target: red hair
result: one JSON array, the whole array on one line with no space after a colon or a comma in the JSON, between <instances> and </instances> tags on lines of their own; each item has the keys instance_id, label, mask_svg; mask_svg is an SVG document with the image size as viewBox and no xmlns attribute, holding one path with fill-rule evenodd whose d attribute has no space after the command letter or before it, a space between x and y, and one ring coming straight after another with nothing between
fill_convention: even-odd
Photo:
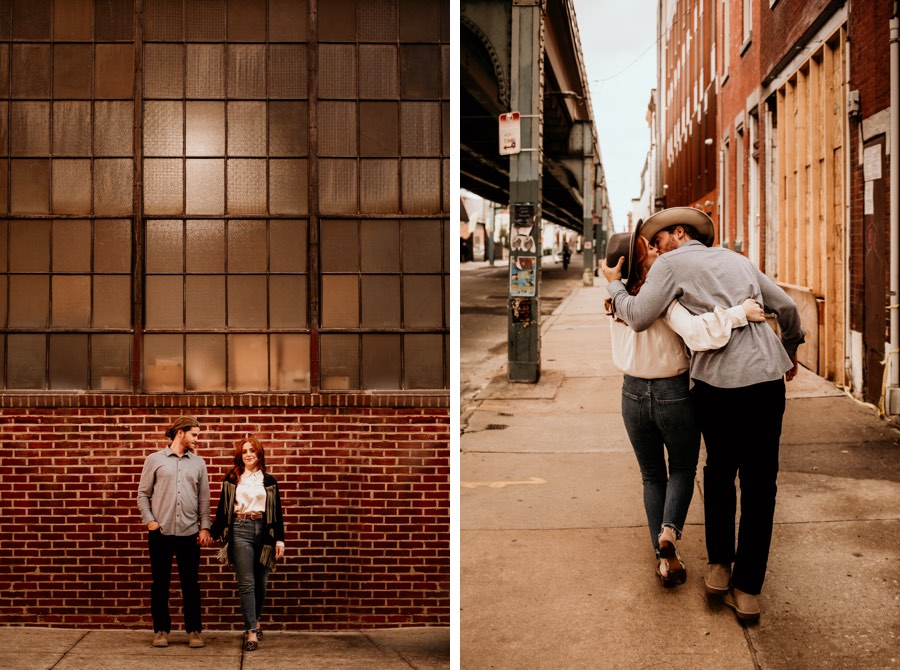
<instances>
[{"instance_id":1,"label":"red hair","mask_svg":"<svg viewBox=\"0 0 900 670\"><path fill-rule=\"evenodd\" d=\"M264 474L266 471L264 449L260 441L256 437L248 436L237 443L234 450L233 457L234 466L225 478L230 481L237 482L245 471L245 466L243 460L243 445L249 442L257 456L258 462L258 467Z\"/></svg>"},{"instance_id":2,"label":"red hair","mask_svg":"<svg viewBox=\"0 0 900 670\"><path fill-rule=\"evenodd\" d=\"M649 257L649 251L650 247L649 243L643 235L638 235L634 245L634 255L629 270L626 287L628 293L633 296L637 295L640 289L645 281L650 268ZM608 297L605 301L605 306L608 314L612 315L612 299Z\"/></svg>"}]
</instances>

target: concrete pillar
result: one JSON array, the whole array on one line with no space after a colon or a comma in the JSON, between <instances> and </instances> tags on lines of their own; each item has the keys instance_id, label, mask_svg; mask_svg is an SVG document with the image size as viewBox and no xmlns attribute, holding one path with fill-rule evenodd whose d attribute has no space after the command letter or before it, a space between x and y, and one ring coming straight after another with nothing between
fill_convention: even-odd
<instances>
[{"instance_id":1,"label":"concrete pillar","mask_svg":"<svg viewBox=\"0 0 900 670\"><path fill-rule=\"evenodd\" d=\"M514 382L536 383L540 377L540 294L542 167L543 50L544 0L513 0L511 47L511 109L521 114L521 152L510 156L510 235L511 243L508 309L508 381Z\"/></svg>"},{"instance_id":2,"label":"concrete pillar","mask_svg":"<svg viewBox=\"0 0 900 670\"><path fill-rule=\"evenodd\" d=\"M583 282L583 286L593 286L593 282L595 266L594 257L596 246L594 242L593 206L594 198L594 166L592 122L580 122L582 134L583 166L582 181L583 203Z\"/></svg>"}]
</instances>

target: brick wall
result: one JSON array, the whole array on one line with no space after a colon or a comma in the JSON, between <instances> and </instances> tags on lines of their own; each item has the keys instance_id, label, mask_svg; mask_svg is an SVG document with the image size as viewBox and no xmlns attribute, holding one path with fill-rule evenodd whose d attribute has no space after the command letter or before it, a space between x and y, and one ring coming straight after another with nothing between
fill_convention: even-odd
<instances>
[{"instance_id":1,"label":"brick wall","mask_svg":"<svg viewBox=\"0 0 900 670\"><path fill-rule=\"evenodd\" d=\"M783 56L787 54L813 23L822 16L830 16L846 0L780 0L771 8L767 0L760 0L760 13L761 43L766 47L760 50L761 72L764 76L769 74Z\"/></svg>"},{"instance_id":2,"label":"brick wall","mask_svg":"<svg viewBox=\"0 0 900 670\"><path fill-rule=\"evenodd\" d=\"M208 405L209 397L159 396L80 396L0 396L6 462L0 473L0 624L151 629L146 532L136 509L136 492L144 457L167 444L162 432L176 416L190 412L199 418L203 430L198 453L208 462L214 511L235 443L248 434L257 435L265 445L268 470L280 481L285 515L287 555L270 579L269 600L262 624L271 629L339 629L389 626L449 624L449 420L447 395L417 399L399 395L401 407L382 406L392 398L353 396L272 396L270 406L260 407L260 396L225 396ZM203 549L201 570L206 629L242 629L234 573L214 559L217 548ZM173 571L173 630L182 627L177 572ZM310 406L286 406L296 399ZM61 400L70 407L49 407ZM86 407L98 403L118 406Z\"/></svg>"}]
</instances>

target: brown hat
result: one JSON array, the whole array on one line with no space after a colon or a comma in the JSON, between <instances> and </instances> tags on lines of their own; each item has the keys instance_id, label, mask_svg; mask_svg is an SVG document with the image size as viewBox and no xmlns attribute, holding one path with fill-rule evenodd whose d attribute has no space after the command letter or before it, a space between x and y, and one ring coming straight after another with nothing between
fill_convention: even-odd
<instances>
[{"instance_id":1,"label":"brown hat","mask_svg":"<svg viewBox=\"0 0 900 670\"><path fill-rule=\"evenodd\" d=\"M715 228L712 219L704 211L691 207L672 207L657 212L646 219L643 224L639 223L636 230L649 241L652 242L655 235L662 230L676 225L691 225L700 235L699 241L708 246L712 246L715 235Z\"/></svg>"},{"instance_id":2,"label":"brown hat","mask_svg":"<svg viewBox=\"0 0 900 670\"><path fill-rule=\"evenodd\" d=\"M636 233L626 233L616 233L611 236L607 244L606 257L606 265L610 267L615 267L621 258L626 258L621 270L623 281L627 282L631 280L636 269L634 261L635 257ZM639 221L637 227L638 231L640 229L641 221Z\"/></svg>"},{"instance_id":3,"label":"brown hat","mask_svg":"<svg viewBox=\"0 0 900 670\"><path fill-rule=\"evenodd\" d=\"M196 418L189 416L180 416L165 433L166 437L173 439L179 430L183 430L195 427L199 427L199 423Z\"/></svg>"}]
</instances>

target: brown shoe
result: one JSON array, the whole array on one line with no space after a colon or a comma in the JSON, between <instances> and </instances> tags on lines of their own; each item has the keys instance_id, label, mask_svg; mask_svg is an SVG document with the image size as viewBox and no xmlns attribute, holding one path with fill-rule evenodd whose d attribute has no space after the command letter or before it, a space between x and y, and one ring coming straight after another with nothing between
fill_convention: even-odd
<instances>
[{"instance_id":1,"label":"brown shoe","mask_svg":"<svg viewBox=\"0 0 900 670\"><path fill-rule=\"evenodd\" d=\"M194 648L201 648L205 646L205 644L199 632L195 631L188 634L189 640L189 647Z\"/></svg>"},{"instance_id":2,"label":"brown shoe","mask_svg":"<svg viewBox=\"0 0 900 670\"><path fill-rule=\"evenodd\" d=\"M167 638L169 633L163 631L159 631L155 633L155 635L152 644L153 647L168 647L168 642Z\"/></svg>"},{"instance_id":3,"label":"brown shoe","mask_svg":"<svg viewBox=\"0 0 900 670\"><path fill-rule=\"evenodd\" d=\"M758 621L760 617L760 612L758 596L746 593L733 587L724 597L724 603L729 607L734 610L737 617L740 621L753 622Z\"/></svg>"},{"instance_id":4,"label":"brown shoe","mask_svg":"<svg viewBox=\"0 0 900 670\"><path fill-rule=\"evenodd\" d=\"M716 596L722 596L728 593L730 587L731 571L730 566L722 564L709 564L709 568L706 576L704 580L707 595Z\"/></svg>"}]
</instances>

